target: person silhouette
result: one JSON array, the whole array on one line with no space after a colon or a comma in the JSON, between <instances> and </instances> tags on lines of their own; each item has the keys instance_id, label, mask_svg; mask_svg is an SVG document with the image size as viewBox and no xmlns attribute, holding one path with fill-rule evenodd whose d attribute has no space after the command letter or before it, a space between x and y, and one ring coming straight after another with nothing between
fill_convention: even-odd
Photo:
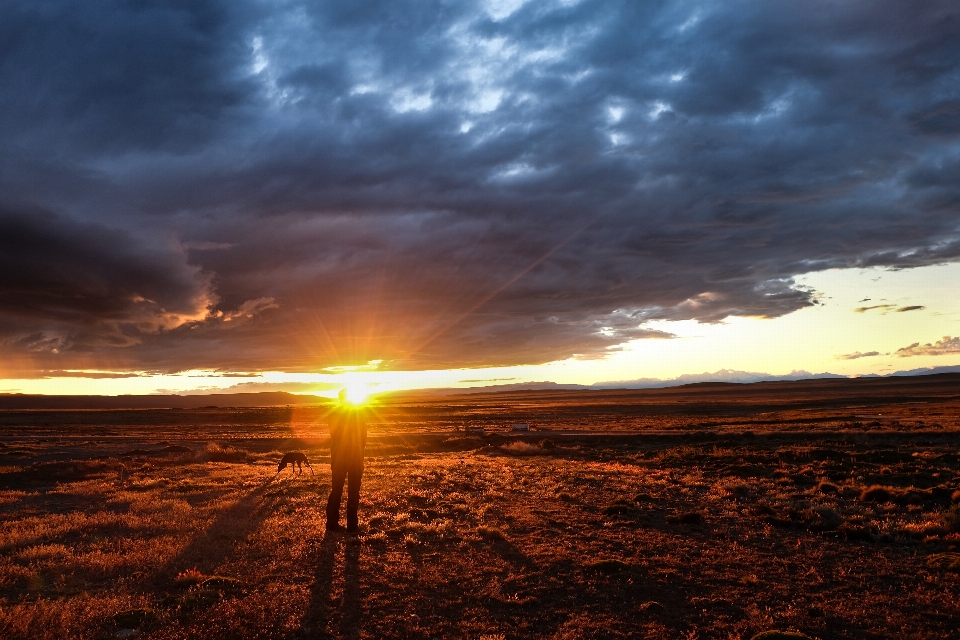
<instances>
[{"instance_id":1,"label":"person silhouette","mask_svg":"<svg viewBox=\"0 0 960 640\"><path fill-rule=\"evenodd\" d=\"M347 531L352 533L358 531L358 511L367 427L363 408L351 405L347 400L347 389L342 389L339 394L339 404L328 415L330 430L331 462L332 485L326 508L326 531L342 531L343 527L339 523L340 506L345 483L347 484L348 492L346 511Z\"/></svg>"}]
</instances>

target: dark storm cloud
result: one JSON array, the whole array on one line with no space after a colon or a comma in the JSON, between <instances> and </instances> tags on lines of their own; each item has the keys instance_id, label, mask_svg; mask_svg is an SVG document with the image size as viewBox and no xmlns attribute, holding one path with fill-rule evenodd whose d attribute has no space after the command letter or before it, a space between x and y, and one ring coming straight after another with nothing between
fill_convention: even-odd
<instances>
[{"instance_id":1,"label":"dark storm cloud","mask_svg":"<svg viewBox=\"0 0 960 640\"><path fill-rule=\"evenodd\" d=\"M458 2L190 3L7 3L0 11L0 200L7 218L49 238L26 253L4 249L4 270L27 275L24 286L5 289L0 305L3 352L39 369L310 369L377 359L392 367L466 366L538 362L571 356L596 357L634 338L670 338L646 324L656 319L715 321L734 316L778 317L817 302L814 292L795 285L795 275L823 269L872 266L907 268L960 259L960 37L960 12L954 3L731 3L713 7L687 3L585 2L472 4Z\"/></svg>"},{"instance_id":2,"label":"dark storm cloud","mask_svg":"<svg viewBox=\"0 0 960 640\"><path fill-rule=\"evenodd\" d=\"M125 231L112 229L93 223L78 223L39 210L17 215L0 210L0 338L6 345L30 352L91 351L103 347L125 347L138 343L143 335L179 326L206 317L208 306L215 300L208 276L186 263L185 256L177 249L140 239Z\"/></svg>"}]
</instances>

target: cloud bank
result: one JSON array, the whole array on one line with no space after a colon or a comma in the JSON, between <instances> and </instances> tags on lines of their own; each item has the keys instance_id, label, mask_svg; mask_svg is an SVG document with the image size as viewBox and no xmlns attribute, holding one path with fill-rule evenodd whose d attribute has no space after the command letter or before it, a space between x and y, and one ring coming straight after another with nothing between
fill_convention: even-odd
<instances>
[{"instance_id":1,"label":"cloud bank","mask_svg":"<svg viewBox=\"0 0 960 640\"><path fill-rule=\"evenodd\" d=\"M955 337L945 336L934 344L929 343L922 345L919 343L914 343L906 347L898 349L896 353L900 357L923 356L955 355L960 353L960 337Z\"/></svg>"},{"instance_id":2,"label":"cloud bank","mask_svg":"<svg viewBox=\"0 0 960 640\"><path fill-rule=\"evenodd\" d=\"M796 275L831 268L883 266L906 269L960 258L960 38L960 10L954 2L737 2L708 7L684 1L660 5L593 1L502 4L404 0L266 4L198 1L184 4L103 2L94 10L71 2L6 2L0 9L0 346L3 372L77 369L175 371L197 368L300 371L379 360L391 368L459 367L535 363L573 356L598 357L633 339L671 337L644 325L655 318L716 322L730 316L778 317L817 302L814 292L796 285Z\"/></svg>"}]
</instances>

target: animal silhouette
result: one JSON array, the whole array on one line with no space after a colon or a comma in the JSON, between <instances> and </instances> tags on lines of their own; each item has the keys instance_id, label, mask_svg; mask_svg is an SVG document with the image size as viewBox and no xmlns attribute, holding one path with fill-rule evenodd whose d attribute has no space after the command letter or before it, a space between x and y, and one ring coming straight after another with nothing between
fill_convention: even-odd
<instances>
[{"instance_id":1,"label":"animal silhouette","mask_svg":"<svg viewBox=\"0 0 960 640\"><path fill-rule=\"evenodd\" d=\"M306 464L310 470L312 475L314 474L313 470L305 454L301 452L291 452L284 454L278 465L277 475L289 464L291 468L291 472L296 475L300 475L303 471L302 468L303 464ZM295 472L295 468L299 468L299 473Z\"/></svg>"}]
</instances>

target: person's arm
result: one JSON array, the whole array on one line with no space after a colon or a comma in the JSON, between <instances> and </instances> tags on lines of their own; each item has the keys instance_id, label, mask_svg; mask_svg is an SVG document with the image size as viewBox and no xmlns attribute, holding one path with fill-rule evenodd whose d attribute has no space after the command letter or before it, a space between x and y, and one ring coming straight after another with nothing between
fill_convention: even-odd
<instances>
[{"instance_id":1,"label":"person's arm","mask_svg":"<svg viewBox=\"0 0 960 640\"><path fill-rule=\"evenodd\" d=\"M342 441L343 437L343 422L342 412L335 410L329 414L328 421L330 432L330 437L331 451L338 447Z\"/></svg>"}]
</instances>

